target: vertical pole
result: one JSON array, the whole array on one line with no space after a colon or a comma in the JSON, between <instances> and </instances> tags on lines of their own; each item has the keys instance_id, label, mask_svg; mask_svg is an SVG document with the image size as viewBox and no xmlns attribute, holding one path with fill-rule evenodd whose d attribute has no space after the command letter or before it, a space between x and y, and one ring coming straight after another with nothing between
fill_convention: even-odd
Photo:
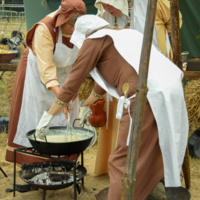
<instances>
[{"instance_id":1,"label":"vertical pole","mask_svg":"<svg viewBox=\"0 0 200 200\"><path fill-rule=\"evenodd\" d=\"M170 8L171 26L171 35L172 41L173 59L173 63L179 67L182 71L182 65L181 48L180 30L179 21L179 0L170 0Z\"/></svg>"},{"instance_id":2,"label":"vertical pole","mask_svg":"<svg viewBox=\"0 0 200 200\"><path fill-rule=\"evenodd\" d=\"M131 129L131 133L126 164L124 175L122 182L123 188L121 200L133 200L134 196L134 192L136 180L135 179L136 169L139 151L140 141L144 115L146 100L146 95L148 90L147 85L147 81L149 61L150 54L152 41L153 32L155 17L157 2L157 0L149 0L147 10L147 11L144 34L142 50L140 61L140 65L138 81L136 92L136 97L134 107L133 117L133 121Z\"/></svg>"},{"instance_id":3,"label":"vertical pole","mask_svg":"<svg viewBox=\"0 0 200 200\"><path fill-rule=\"evenodd\" d=\"M13 191L13 197L15 197L15 192L16 178L16 149L14 149L14 178Z\"/></svg>"},{"instance_id":4,"label":"vertical pole","mask_svg":"<svg viewBox=\"0 0 200 200\"><path fill-rule=\"evenodd\" d=\"M76 191L76 162L73 163L74 177L74 200L77 200Z\"/></svg>"},{"instance_id":5,"label":"vertical pole","mask_svg":"<svg viewBox=\"0 0 200 200\"><path fill-rule=\"evenodd\" d=\"M82 167L84 167L84 163L83 152L81 154L81 163ZM82 179L82 187L84 191L84 176Z\"/></svg>"},{"instance_id":6,"label":"vertical pole","mask_svg":"<svg viewBox=\"0 0 200 200\"><path fill-rule=\"evenodd\" d=\"M42 200L45 200L46 194L46 190L44 189L43 188Z\"/></svg>"}]
</instances>

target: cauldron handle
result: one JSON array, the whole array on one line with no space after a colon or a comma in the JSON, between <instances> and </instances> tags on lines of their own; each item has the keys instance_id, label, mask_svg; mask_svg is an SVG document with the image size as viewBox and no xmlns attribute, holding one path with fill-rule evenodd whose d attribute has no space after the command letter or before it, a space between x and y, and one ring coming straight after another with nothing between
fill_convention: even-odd
<instances>
[{"instance_id":1,"label":"cauldron handle","mask_svg":"<svg viewBox=\"0 0 200 200\"><path fill-rule=\"evenodd\" d=\"M34 136L35 141L37 141L36 138L35 133L33 134Z\"/></svg>"},{"instance_id":2,"label":"cauldron handle","mask_svg":"<svg viewBox=\"0 0 200 200\"><path fill-rule=\"evenodd\" d=\"M74 127L75 127L74 124L75 126L75 121L79 120L81 119L74 119L73 126ZM82 127L83 129L86 121L87 120L85 120L83 125Z\"/></svg>"},{"instance_id":3,"label":"cauldron handle","mask_svg":"<svg viewBox=\"0 0 200 200\"><path fill-rule=\"evenodd\" d=\"M35 141L37 141L36 138L35 133L33 134L34 136ZM47 139L45 135L45 140L47 144Z\"/></svg>"}]
</instances>

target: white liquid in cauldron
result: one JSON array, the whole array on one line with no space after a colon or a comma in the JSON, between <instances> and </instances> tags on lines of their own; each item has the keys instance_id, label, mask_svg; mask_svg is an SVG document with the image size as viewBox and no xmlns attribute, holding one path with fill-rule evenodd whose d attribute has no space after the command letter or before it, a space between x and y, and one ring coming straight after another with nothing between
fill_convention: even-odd
<instances>
[{"instance_id":1,"label":"white liquid in cauldron","mask_svg":"<svg viewBox=\"0 0 200 200\"><path fill-rule=\"evenodd\" d=\"M77 130L72 134L66 134L66 130L50 130L50 131L46 137L46 141L44 138L44 140L37 137L36 138L37 142L38 141L46 142L47 139L47 142L57 143L61 143L77 141L84 140L89 138L93 136L92 135L89 131L81 131ZM31 139L35 140L34 135L32 135L28 137L32 138Z\"/></svg>"},{"instance_id":2,"label":"white liquid in cauldron","mask_svg":"<svg viewBox=\"0 0 200 200\"><path fill-rule=\"evenodd\" d=\"M50 135L48 136L48 135L46 136L47 142L60 143L71 142L75 141L79 141L84 139L86 138L80 137L76 136L78 135L73 136L67 135ZM43 140L37 137L37 141L46 141L44 140Z\"/></svg>"}]
</instances>

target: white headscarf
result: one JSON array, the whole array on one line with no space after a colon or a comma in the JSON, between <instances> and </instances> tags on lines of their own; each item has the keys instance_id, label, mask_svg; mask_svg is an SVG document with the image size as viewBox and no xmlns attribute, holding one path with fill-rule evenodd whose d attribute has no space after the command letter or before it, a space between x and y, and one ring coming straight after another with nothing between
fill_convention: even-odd
<instances>
[{"instance_id":1,"label":"white headscarf","mask_svg":"<svg viewBox=\"0 0 200 200\"><path fill-rule=\"evenodd\" d=\"M71 38L70 42L77 46L80 49L83 43L86 38L86 34L87 35L98 29L99 29L108 25L110 25L108 22L101 18L95 15L84 15L77 19L77 20L75 24L75 29L71 37Z\"/></svg>"},{"instance_id":2,"label":"white headscarf","mask_svg":"<svg viewBox=\"0 0 200 200\"><path fill-rule=\"evenodd\" d=\"M95 6L98 10L98 15L99 17L103 17L103 13L104 7L103 9L102 3L108 4L116 8L117 9L121 10L121 11L124 15L128 16L128 0L96 0L95 4L94 4Z\"/></svg>"}]
</instances>

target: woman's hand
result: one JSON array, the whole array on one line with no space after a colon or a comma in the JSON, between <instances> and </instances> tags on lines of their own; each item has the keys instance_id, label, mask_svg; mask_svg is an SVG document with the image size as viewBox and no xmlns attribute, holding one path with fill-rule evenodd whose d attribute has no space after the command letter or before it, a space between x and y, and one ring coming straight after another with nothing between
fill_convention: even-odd
<instances>
[{"instance_id":1,"label":"woman's hand","mask_svg":"<svg viewBox=\"0 0 200 200\"><path fill-rule=\"evenodd\" d=\"M66 119L68 119L68 111L70 114L71 110L71 107L69 103L68 106L66 108L62 108L62 111L65 116ZM60 91L60 90L59 86L55 86L50 89L54 92L55 96L57 96Z\"/></svg>"},{"instance_id":2,"label":"woman's hand","mask_svg":"<svg viewBox=\"0 0 200 200\"><path fill-rule=\"evenodd\" d=\"M63 114L64 114L66 119L68 119L68 111L70 114L71 110L71 107L69 103L67 107L62 109Z\"/></svg>"},{"instance_id":3,"label":"woman's hand","mask_svg":"<svg viewBox=\"0 0 200 200\"><path fill-rule=\"evenodd\" d=\"M54 116L50 114L45 111L44 111L43 115L40 120L36 128L36 137L39 137L41 139L45 139L45 137L48 133L49 132L49 128L50 124L54 117Z\"/></svg>"},{"instance_id":4,"label":"woman's hand","mask_svg":"<svg viewBox=\"0 0 200 200\"><path fill-rule=\"evenodd\" d=\"M88 121L90 117L90 116L92 113L92 111L91 111L89 106L81 106L83 105L85 101L83 100L79 102L80 113L79 111L80 124L82 126L85 122L89 127L89 123Z\"/></svg>"}]
</instances>

